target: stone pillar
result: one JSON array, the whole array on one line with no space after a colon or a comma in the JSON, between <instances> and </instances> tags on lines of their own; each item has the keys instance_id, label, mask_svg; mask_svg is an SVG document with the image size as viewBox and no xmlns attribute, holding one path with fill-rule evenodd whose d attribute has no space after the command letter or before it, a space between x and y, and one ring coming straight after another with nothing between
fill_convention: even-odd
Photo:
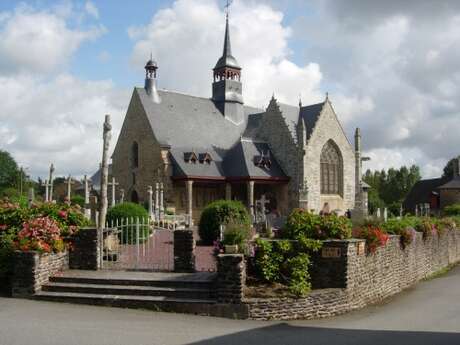
<instances>
[{"instance_id":1,"label":"stone pillar","mask_svg":"<svg viewBox=\"0 0 460 345\"><path fill-rule=\"evenodd\" d=\"M174 233L174 272L195 272L195 248L196 246L193 233L193 230L175 230Z\"/></svg>"},{"instance_id":2,"label":"stone pillar","mask_svg":"<svg viewBox=\"0 0 460 345\"><path fill-rule=\"evenodd\" d=\"M153 190L152 186L148 186L148 192L147 190L148 198L148 213L150 218L154 217L153 216Z\"/></svg>"},{"instance_id":3,"label":"stone pillar","mask_svg":"<svg viewBox=\"0 0 460 345\"><path fill-rule=\"evenodd\" d=\"M231 255L227 254L220 254L217 259L217 271L216 290L218 303L224 303L239 304L242 302L244 295L244 289L246 281L246 266L244 258L244 255L240 254Z\"/></svg>"},{"instance_id":4,"label":"stone pillar","mask_svg":"<svg viewBox=\"0 0 460 345\"><path fill-rule=\"evenodd\" d=\"M187 182L186 180L186 187L187 207L187 214L189 217L189 222L190 222L189 226L193 226L193 181L188 180Z\"/></svg>"},{"instance_id":5,"label":"stone pillar","mask_svg":"<svg viewBox=\"0 0 460 345\"><path fill-rule=\"evenodd\" d=\"M84 196L85 200L84 205L84 212L85 216L87 219L91 219L90 201L89 199L90 195L89 186L89 182L86 174L84 177Z\"/></svg>"},{"instance_id":6,"label":"stone pillar","mask_svg":"<svg viewBox=\"0 0 460 345\"><path fill-rule=\"evenodd\" d=\"M162 218L163 220L165 211L164 206L164 187L163 183L160 183L160 197L159 212L159 216L161 220Z\"/></svg>"},{"instance_id":7,"label":"stone pillar","mask_svg":"<svg viewBox=\"0 0 460 345\"><path fill-rule=\"evenodd\" d=\"M155 214L155 220L158 221L160 217L159 208L159 187L160 189L159 183L156 183L155 188L155 210L154 208Z\"/></svg>"},{"instance_id":8,"label":"stone pillar","mask_svg":"<svg viewBox=\"0 0 460 345\"><path fill-rule=\"evenodd\" d=\"M11 282L12 288L12 296L25 298L30 297L41 290L42 285L48 282L50 277L61 271L68 269L69 265L69 257L67 252L60 253L42 254L33 251L27 252L16 251L14 254L14 270Z\"/></svg>"},{"instance_id":9,"label":"stone pillar","mask_svg":"<svg viewBox=\"0 0 460 345\"><path fill-rule=\"evenodd\" d=\"M247 185L247 190L248 206L250 213L251 217L251 221L255 220L254 219L254 181L249 181Z\"/></svg>"},{"instance_id":10,"label":"stone pillar","mask_svg":"<svg viewBox=\"0 0 460 345\"><path fill-rule=\"evenodd\" d=\"M232 188L230 183L226 183L225 194L225 199L227 200L231 200L232 198Z\"/></svg>"},{"instance_id":11,"label":"stone pillar","mask_svg":"<svg viewBox=\"0 0 460 345\"><path fill-rule=\"evenodd\" d=\"M96 196L92 196L89 198L90 206L90 212L91 216L90 218L92 223L97 224L98 220L97 209L98 211L97 198Z\"/></svg>"},{"instance_id":12,"label":"stone pillar","mask_svg":"<svg viewBox=\"0 0 460 345\"><path fill-rule=\"evenodd\" d=\"M69 254L69 266L71 269L90 270L98 270L100 267L100 246L98 233L97 228L83 228L75 235L74 240L74 244L72 249Z\"/></svg>"}]
</instances>

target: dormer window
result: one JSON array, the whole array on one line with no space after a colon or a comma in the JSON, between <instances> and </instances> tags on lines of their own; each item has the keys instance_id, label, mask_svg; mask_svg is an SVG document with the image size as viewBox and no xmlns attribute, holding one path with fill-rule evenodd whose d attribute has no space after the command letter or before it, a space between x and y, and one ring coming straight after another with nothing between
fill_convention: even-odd
<instances>
[{"instance_id":1,"label":"dormer window","mask_svg":"<svg viewBox=\"0 0 460 345\"><path fill-rule=\"evenodd\" d=\"M201 164L211 164L212 160L212 159L211 155L207 152L205 153L200 153L199 156L199 160Z\"/></svg>"},{"instance_id":2,"label":"dormer window","mask_svg":"<svg viewBox=\"0 0 460 345\"><path fill-rule=\"evenodd\" d=\"M194 152L187 152L185 153L184 154L184 161L187 163L197 164L195 163L199 160Z\"/></svg>"},{"instance_id":3,"label":"dormer window","mask_svg":"<svg viewBox=\"0 0 460 345\"><path fill-rule=\"evenodd\" d=\"M262 154L254 157L254 164L258 167L263 169L270 170L272 164L269 151L265 152L267 153L262 152Z\"/></svg>"}]
</instances>

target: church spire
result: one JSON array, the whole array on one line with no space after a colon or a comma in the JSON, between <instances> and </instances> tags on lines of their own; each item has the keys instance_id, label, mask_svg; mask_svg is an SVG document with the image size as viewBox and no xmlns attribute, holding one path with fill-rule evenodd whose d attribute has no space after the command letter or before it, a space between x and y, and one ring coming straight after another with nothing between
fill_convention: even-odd
<instances>
[{"instance_id":1,"label":"church spire","mask_svg":"<svg viewBox=\"0 0 460 345\"><path fill-rule=\"evenodd\" d=\"M236 124L241 124L244 120L244 115L242 89L241 76L241 68L232 53L230 35L230 31L228 9L231 3L227 2L226 20L224 42L222 55L217 62L213 70L213 86L212 99L225 118Z\"/></svg>"}]
</instances>

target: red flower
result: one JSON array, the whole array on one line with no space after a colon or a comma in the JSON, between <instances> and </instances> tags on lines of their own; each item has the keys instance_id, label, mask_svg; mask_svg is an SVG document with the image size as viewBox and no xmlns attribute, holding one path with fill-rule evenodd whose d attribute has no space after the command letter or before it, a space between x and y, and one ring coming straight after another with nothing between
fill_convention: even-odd
<instances>
[{"instance_id":1,"label":"red flower","mask_svg":"<svg viewBox=\"0 0 460 345\"><path fill-rule=\"evenodd\" d=\"M62 210L58 212L58 216L63 219L66 219L68 215L66 211Z\"/></svg>"},{"instance_id":2,"label":"red flower","mask_svg":"<svg viewBox=\"0 0 460 345\"><path fill-rule=\"evenodd\" d=\"M8 226L6 224L4 225L0 225L0 231L4 231L7 230Z\"/></svg>"}]
</instances>

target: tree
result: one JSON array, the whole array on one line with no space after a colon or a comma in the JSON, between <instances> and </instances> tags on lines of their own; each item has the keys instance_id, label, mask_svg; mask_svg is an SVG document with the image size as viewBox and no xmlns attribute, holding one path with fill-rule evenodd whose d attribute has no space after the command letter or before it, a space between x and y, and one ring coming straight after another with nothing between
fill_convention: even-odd
<instances>
[{"instance_id":1,"label":"tree","mask_svg":"<svg viewBox=\"0 0 460 345\"><path fill-rule=\"evenodd\" d=\"M454 164L457 164L457 158L453 158L451 159L450 159L444 168L442 177L444 178L448 178L450 179L454 177Z\"/></svg>"},{"instance_id":2,"label":"tree","mask_svg":"<svg viewBox=\"0 0 460 345\"><path fill-rule=\"evenodd\" d=\"M20 172L17 164L13 157L6 151L0 150L0 190L13 187L17 181L18 176Z\"/></svg>"},{"instance_id":3,"label":"tree","mask_svg":"<svg viewBox=\"0 0 460 345\"><path fill-rule=\"evenodd\" d=\"M415 183L421 179L420 168L414 165L409 168L404 166L398 169L391 168L386 171L385 170L372 172L368 169L362 179L371 186L371 190L369 192L369 207L371 212L375 212L377 208L387 207L392 214L398 214L400 206Z\"/></svg>"}]
</instances>

